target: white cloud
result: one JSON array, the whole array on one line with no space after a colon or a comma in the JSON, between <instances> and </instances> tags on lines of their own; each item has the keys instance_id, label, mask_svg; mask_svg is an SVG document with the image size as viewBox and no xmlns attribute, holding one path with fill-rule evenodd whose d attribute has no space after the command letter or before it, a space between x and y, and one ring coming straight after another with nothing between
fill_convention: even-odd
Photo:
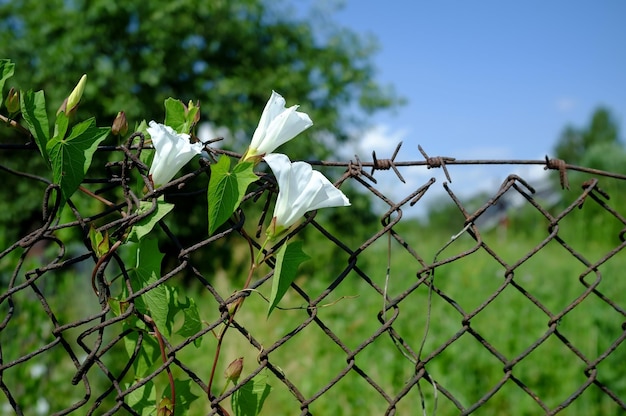
<instances>
[{"instance_id":1,"label":"white cloud","mask_svg":"<svg viewBox=\"0 0 626 416\"><path fill-rule=\"evenodd\" d=\"M540 188L548 174L541 165L447 165L451 180L449 186L452 192L464 201L482 192L492 195L496 193L508 175L515 174L533 185ZM442 168L431 168L420 166L401 166L397 168L407 183L402 183L393 170L376 170L373 175L377 182L373 186L392 201L397 204L429 181L432 176L437 180L430 188L425 196L412 208L408 203L402 207L406 216L420 216L426 213L431 201L437 201L438 197L447 195L442 183L449 182ZM379 124L365 132L349 143L341 146L337 152L337 159L342 160L354 160L355 153L362 162L372 162L372 151L376 151L377 159L390 159L399 142L404 142L395 160L396 162L417 161L424 160L416 145L412 143L406 129L401 128L395 129L389 125ZM430 157L443 156L457 157L467 160L507 160L514 159L513 150L503 144L495 146L471 147L460 149L457 154L434 154L425 148ZM381 213L389 209L388 205L374 197L377 212ZM371 168L365 168L369 174Z\"/></svg>"},{"instance_id":2,"label":"white cloud","mask_svg":"<svg viewBox=\"0 0 626 416\"><path fill-rule=\"evenodd\" d=\"M510 147L502 146L491 146L487 147L473 147L462 150L459 154L463 156L461 158L470 160L473 159L484 160L489 159L494 160L509 159L513 159L512 150Z\"/></svg>"},{"instance_id":3,"label":"white cloud","mask_svg":"<svg viewBox=\"0 0 626 416\"><path fill-rule=\"evenodd\" d=\"M573 109L577 106L577 100L574 99L569 97L561 97L557 99L555 104L556 106L557 111L562 112L562 113L571 111Z\"/></svg>"},{"instance_id":4,"label":"white cloud","mask_svg":"<svg viewBox=\"0 0 626 416\"><path fill-rule=\"evenodd\" d=\"M224 140L232 142L233 136L230 130L226 127L221 126L217 126L210 122L204 122L199 124L197 134L198 138L203 142L205 142L220 137L224 138ZM221 141L212 143L211 146L218 148L221 146Z\"/></svg>"},{"instance_id":5,"label":"white cloud","mask_svg":"<svg viewBox=\"0 0 626 416\"><path fill-rule=\"evenodd\" d=\"M446 194L442 184L448 181L442 168L430 168L423 166L397 167L406 182L402 183L393 170L378 170L373 173L378 183L373 186L397 204L429 181L432 176L437 181L430 187L424 199L411 209L408 204L404 208L409 216L425 214L429 201ZM342 145L338 151L338 158L343 159L353 159L356 153L362 162L372 162L371 151L376 151L377 159L390 159L399 142L404 142L404 146L400 150L395 160L396 162L425 160L415 145L411 146L409 142L407 129L393 129L390 125L379 124L366 131L356 139L347 144ZM467 198L479 192L496 192L507 174L515 173L511 166L501 167L490 165L462 166L451 165L447 167L452 181L449 185L452 191L462 198ZM494 147L469 148L458 153L464 155L463 159L511 159L511 149L505 146L492 146ZM454 155L428 154L432 157L439 156L456 156ZM378 207L387 210L386 203Z\"/></svg>"},{"instance_id":6,"label":"white cloud","mask_svg":"<svg viewBox=\"0 0 626 416\"><path fill-rule=\"evenodd\" d=\"M550 171L545 169L543 165L526 165L518 167L513 172L532 185L537 183L541 183L545 182L550 174Z\"/></svg>"},{"instance_id":7,"label":"white cloud","mask_svg":"<svg viewBox=\"0 0 626 416\"><path fill-rule=\"evenodd\" d=\"M365 131L355 134L352 140L347 143L341 145L338 150L339 157L348 159L353 158L356 153L362 160L368 159L372 152L375 151L378 158L385 159L391 157L398 144L406 138L408 133L406 129L399 129L393 130L389 125L381 124L377 124Z\"/></svg>"}]
</instances>

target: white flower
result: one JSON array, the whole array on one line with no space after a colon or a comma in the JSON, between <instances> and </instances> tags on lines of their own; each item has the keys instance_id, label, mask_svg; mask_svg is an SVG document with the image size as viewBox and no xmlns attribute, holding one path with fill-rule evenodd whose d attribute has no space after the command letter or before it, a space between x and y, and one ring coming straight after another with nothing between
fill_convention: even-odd
<instances>
[{"instance_id":1,"label":"white flower","mask_svg":"<svg viewBox=\"0 0 626 416\"><path fill-rule=\"evenodd\" d=\"M348 198L338 189L321 173L312 169L311 165L305 162L291 162L288 157L282 154L268 154L264 158L272 170L278 182L279 192L275 206L272 222L267 232L270 238L276 237L285 231L307 212L321 208L329 207L350 206Z\"/></svg>"},{"instance_id":2,"label":"white flower","mask_svg":"<svg viewBox=\"0 0 626 416\"><path fill-rule=\"evenodd\" d=\"M273 91L262 113L260 120L249 147L243 159L246 160L257 156L271 153L279 146L290 140L313 124L309 116L305 113L296 111L298 104L285 109L285 99L279 94Z\"/></svg>"},{"instance_id":3,"label":"white flower","mask_svg":"<svg viewBox=\"0 0 626 416\"><path fill-rule=\"evenodd\" d=\"M155 187L161 185L168 183L185 164L189 162L194 156L201 153L203 145L200 143L190 143L188 134L177 134L171 127L151 121L147 130L152 139L152 143L156 151L150 170Z\"/></svg>"}]
</instances>

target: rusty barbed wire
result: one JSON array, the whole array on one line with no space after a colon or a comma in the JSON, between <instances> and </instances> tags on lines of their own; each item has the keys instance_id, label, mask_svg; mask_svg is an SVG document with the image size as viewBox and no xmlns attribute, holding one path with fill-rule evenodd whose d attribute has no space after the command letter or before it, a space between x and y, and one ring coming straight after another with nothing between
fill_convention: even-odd
<instances>
[{"instance_id":1,"label":"rusty barbed wire","mask_svg":"<svg viewBox=\"0 0 626 416\"><path fill-rule=\"evenodd\" d=\"M157 198L170 192L177 192L210 173L210 165L218 156L239 157L236 153L208 147L209 159L161 189L153 190L140 156L144 138L137 133L122 146L100 146L98 152L119 155L118 161L106 163L106 177L85 179L83 187L98 187L94 195L118 191L118 199L99 212L86 213L69 200L66 215L60 218L60 191L45 178L0 164L1 171L13 180L43 183L41 220L32 230L0 251L0 389L7 403L1 410L21 415L33 411L25 401L29 389L45 399L44 379L33 375L37 364L63 370L61 375L49 374L56 390L67 392L50 414L140 414L132 405L141 388L176 373L188 378L188 390L207 392L207 366L196 367L185 352L194 343L212 344L219 328L228 322L233 344L254 353L237 383L219 394L200 397L202 414L226 414L224 403L253 378L266 373L291 401L290 414L319 415L339 401L350 405L335 392L345 383L353 384L381 414L417 413L416 409L438 408L442 414L470 414L479 409L495 413L495 397L524 402L538 412L553 415L584 402L602 407L596 414L616 414L626 410L626 386L618 372L626 356L626 305L619 284L626 231L626 207L611 205L610 193L599 186L608 178L625 181L626 175L567 164L558 160L465 160L444 156L431 157L419 146L424 161L398 161L400 142L389 159L381 159L372 151L372 160L306 161L313 165L337 169L336 187L348 184L383 205L377 228L359 241L311 213L291 232L289 237L313 232L325 241L328 250L319 265L326 279L313 285L307 278L293 282L289 313L270 323L278 333L269 333L263 317L231 316L229 307L245 297L263 296L274 262L243 291L224 283L219 271L206 267L207 250L232 245L235 238L246 239L257 251L262 246L245 232L246 212L240 209L226 226L201 241L185 241L160 221L171 254L156 281L134 291L129 272L134 266L116 249L100 257L87 237L90 227L120 239L135 224L155 211ZM138 313L137 299L182 276L186 279L182 287L200 287L206 306L202 330L181 340L161 338L157 329L136 332L123 323L137 316L150 328L150 318ZM452 190L451 165L535 165L558 172L558 184L571 192L569 200L556 205L539 197L540 189L516 174L509 174L496 191L470 204ZM454 235L444 242L430 230L423 231L405 212L438 189L457 210L449 213ZM599 237L608 248L599 254L569 239L567 232L582 209L591 209L617 232ZM428 169L441 168L447 181L437 188L435 177L420 182L418 186L389 194L377 187L376 172L392 169L398 181L408 186L402 167L421 167ZM259 211L253 234L258 240L276 188L271 175L263 175L243 201ZM557 250L567 262L567 299L554 300L535 279L551 280L554 266L540 256ZM334 351L333 361L300 368L303 352L297 341L314 333ZM510 216L523 208L545 232L528 245L514 239ZM134 366L141 365L146 348L153 348L158 337L165 355L148 376L128 382ZM577 369L571 390L564 394L539 386L537 379L558 380L564 367ZM526 304L525 316L516 316L517 327L502 327L485 317L520 313L510 310L507 300L515 298ZM67 293L84 302L79 313L69 314L70 302L57 299L62 274L73 276ZM564 358L552 368L532 367L536 353L553 349ZM593 340L576 333L576 320L588 316L599 329ZM391 266L385 282L378 267L392 256L401 256L404 271ZM466 351L481 355L481 374L468 374ZM526 264L545 261L546 275L530 277ZM38 332L21 339L20 327L35 318ZM572 171L587 175L579 191L570 190ZM131 185L139 176L148 191L143 197L134 194ZM1 151L38 151L30 145L0 145ZM115 313L111 301L113 289L127 293ZM376 305L359 303L354 296L367 293L382 301ZM368 334L355 336L349 326L368 322ZM359 399L344 414L363 414L364 400ZM455 373L462 379L472 376L473 383L461 383L443 375ZM379 242L394 243L394 252L378 251ZM508 237L517 251L513 254L501 250ZM478 288L482 297L470 300L462 294ZM513 332L524 333L525 345L513 343ZM314 383L315 372L325 370L325 381ZM141 201L153 203L149 210L138 211ZM462 265L469 261L476 265L473 273ZM486 270L497 270L499 277L486 276ZM24 375L30 371L32 382L27 387ZM125 362L119 362L120 351L126 349ZM560 190L551 188L547 196L557 195ZM25 316L30 307L38 316ZM312 352L317 346L304 343ZM190 189L189 195L204 191Z\"/></svg>"}]
</instances>

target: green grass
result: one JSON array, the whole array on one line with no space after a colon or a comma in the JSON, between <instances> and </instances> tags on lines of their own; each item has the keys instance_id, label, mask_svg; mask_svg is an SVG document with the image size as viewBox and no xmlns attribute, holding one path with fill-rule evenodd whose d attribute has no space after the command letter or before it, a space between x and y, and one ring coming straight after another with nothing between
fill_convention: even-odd
<instances>
[{"instance_id":1,"label":"green grass","mask_svg":"<svg viewBox=\"0 0 626 416\"><path fill-rule=\"evenodd\" d=\"M571 346L592 361L604 354L623 333L624 314L602 300L601 295L613 300L622 311L626 306L626 281L623 277L626 259L622 251L597 268L602 277L596 292L583 296L586 288L578 279L588 268L554 240L513 270L514 285L503 286L506 268L514 265L546 237L539 232L517 235L510 229L508 234L488 233L483 238L505 264L504 266L467 236L462 236L437 257L443 261L471 249L473 254L437 268L433 283L448 299L433 292L431 302L425 284L407 294L417 280L416 273L424 266L394 240L389 255L386 236L359 254L357 265L379 289L385 287L387 262L391 259L387 293L392 300L401 299L393 328L416 353L424 342L423 359L429 358L426 369L434 380L453 395L466 408L478 403L505 378L504 364L468 331L451 341L463 328L464 314L469 317L469 326L508 361L520 360L512 368L512 374L552 409L576 392L586 382L585 362L553 334L531 352L527 349L548 332L549 315L527 297L532 295L553 317L578 304L559 320L558 331ZM316 315L350 352L359 350L353 363L392 398L399 394L414 374L414 364L402 354L386 333L368 341L382 327L377 317L383 306L383 297L360 275L353 270L320 304ZM314 321L268 355L271 363L280 368L306 399L313 397L353 364L347 360L348 353L330 339ZM266 349L278 340L291 332L309 317L303 299L291 289L277 310L266 319L267 302L255 292L245 302L236 319ZM384 413L389 404L354 368L308 407L313 414L359 415ZM313 299L321 294L348 263L348 255L319 238L315 229L308 227L304 248L312 258L304 267L296 283ZM509 380L472 414L481 415L533 415L545 413L521 387ZM68 385L74 371L70 363L48 363L55 371L55 383L24 383L24 398L43 396L58 404L70 403L85 394L81 386L65 389L65 398L57 398L58 386ZM258 352L238 331L230 330L225 338L214 387L217 393L224 387L223 369L235 358L244 356L243 377L257 367ZM596 366L599 380L622 400L626 400L626 383L622 370L626 357L626 345L622 344ZM623 410L593 384L560 414L618 415ZM420 229L409 224L396 230L427 264L432 262L435 254L451 236ZM216 345L214 335L206 334L199 349L190 344L176 356L207 382ZM290 415L300 413L299 404L287 387L270 372L267 378L273 389L261 414ZM428 414L437 406L436 415L458 415L457 406L423 379L419 382ZM607 254L618 242L592 242L575 235L563 237L592 264ZM217 303L205 290L193 285L179 288L182 293L195 299L203 320L213 322L218 316ZM211 275L214 285L224 298L241 287L242 278L221 270ZM420 414L422 400L415 386L397 404L396 415ZM66 313L79 314L81 304L97 301L83 281L83 293ZM190 414L204 414L208 411L202 390L192 387L192 393L202 398L193 403ZM59 297L51 302L59 311L68 295L61 290L76 290L76 286L61 285L55 291ZM124 366L124 352L119 347L106 363L114 367ZM17 371L4 373L6 384L27 375ZM18 352L3 338L5 360ZM165 374L156 378L158 393L167 389ZM97 378L94 389L105 379L96 367L88 374ZM266 297L269 293L269 283L259 289ZM181 371L174 371L178 377L186 377ZM591 284L595 276L584 278ZM109 335L120 329L113 326ZM244 254L239 262L248 262ZM174 337L174 345L183 340Z\"/></svg>"},{"instance_id":2,"label":"green grass","mask_svg":"<svg viewBox=\"0 0 626 416\"><path fill-rule=\"evenodd\" d=\"M434 284L468 315L471 328L509 361L518 360L511 373L532 391L552 410L577 391L588 380L583 371L587 365L553 333L531 352L526 351L548 331L549 316L522 292L531 295L555 317L575 303L581 303L564 315L558 324L558 332L574 347L592 361L607 351L623 332L624 316L593 293L583 297L586 287L578 280L587 268L553 240L514 270L514 281L519 287L502 287L506 268L481 248L469 256L438 268ZM438 352L426 365L428 373L467 408L478 402L504 378L504 364L467 331L448 346L449 340L462 330L463 315L441 296L433 294L429 317L429 291L422 285L399 302L399 314L392 326L413 351L418 351L429 323L422 358ZM349 351L361 350L355 357L355 364L393 398L413 375L414 364L402 355L386 333L366 345L367 340L382 327L377 317L383 305L382 296L355 272L350 272L322 303L316 315ZM329 338L316 323L312 323L268 356L271 362L280 367L306 398L316 395L349 366L346 352ZM383 414L388 405L381 395L353 370L310 405L313 414ZM260 296L253 295L246 302L237 319L266 347L294 329L309 316L303 309L279 310L265 320L267 304ZM313 259L304 269L311 274L302 275L297 284L314 299L327 288L333 276L347 264L347 257L321 243L304 246ZM541 407L510 379L473 414L503 414L532 415L544 413ZM388 295L394 300L415 283L420 264L395 241L392 245ZM570 415L589 414L605 415L620 414L620 408L593 384L560 414ZM596 289L624 309L625 281L621 278L626 262L621 252L598 269L603 278ZM598 379L622 399L626 396L626 385L619 369L626 358L626 346L621 345L598 365ZM510 267L542 241L542 236L507 239L488 234L488 243ZM380 288L384 287L387 262L386 237L361 253L357 264ZM298 404L285 386L272 375L268 378L274 389L266 403L266 414L299 414ZM244 374L256 366L256 352L242 336L233 332L225 342L227 347L221 360L221 369L238 356L246 356ZM416 230L405 237L428 262L449 237L441 235L420 242ZM418 390L414 388L397 404L397 414L415 414L422 404ZM609 252L609 247L577 241L579 248L592 263ZM440 261L476 246L469 237L462 237L439 256ZM438 392L436 415L459 414L453 403ZM421 381L425 405L430 413L435 405L433 386ZM301 308L306 303L294 292L290 292L281 305L287 308ZM224 294L236 289L225 279L220 284ZM502 291L478 312L482 305L498 290ZM211 340L203 344L210 349ZM267 296L269 288L261 288Z\"/></svg>"}]
</instances>

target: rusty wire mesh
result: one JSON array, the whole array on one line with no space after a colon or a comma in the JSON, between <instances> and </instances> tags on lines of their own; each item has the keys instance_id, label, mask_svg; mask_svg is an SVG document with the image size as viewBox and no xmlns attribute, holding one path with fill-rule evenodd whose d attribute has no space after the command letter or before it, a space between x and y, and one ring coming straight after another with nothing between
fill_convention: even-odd
<instances>
[{"instance_id":1,"label":"rusty wire mesh","mask_svg":"<svg viewBox=\"0 0 626 416\"><path fill-rule=\"evenodd\" d=\"M254 206L261 220L271 215L272 179L264 175L251 189L242 208L228 225L203 241L183 242L161 221L172 254L164 265L161 280L146 288L144 293L166 282L177 282L182 291L194 287L199 293L204 328L199 333L175 342L166 339L166 358L147 379L127 380L143 342L140 334L136 350L124 355L124 338L130 336L120 323L136 311L131 306L141 293L130 293L127 309L117 316L107 298L127 275L123 256L117 253L101 263L85 236L90 226L117 236L139 220L137 197L128 191L131 175L147 175L138 159L139 147L99 148L119 160L108 164L106 177L90 179L83 184L95 192L121 190L114 206L81 212L72 202L58 218L59 201L53 198L55 186L42 178L2 166L4 180L43 184L43 217L32 231L1 251L0 385L6 410L28 415L36 404L23 401L28 389L44 396L54 391L58 407L48 409L53 414L140 414L129 405L134 391L149 382L167 385L163 378L168 367L187 380L198 397L198 414L219 414L230 396L246 382L263 372L273 387L264 414L277 414L272 394L293 414L415 414L423 412L438 414L513 414L522 401L536 414L581 413L575 404L584 399L601 414L622 414L626 409L626 387L622 371L626 356L626 297L618 284L624 280L625 207L611 205L600 187L607 175L623 182L624 176L571 166L557 160L462 160L424 155L424 160L402 161L372 157L371 161L310 162L329 171L339 187L351 185L384 205L375 233L357 243L333 230L326 218L311 214L291 235L323 237L325 246L309 265L326 277L320 282L305 276L295 281L283 307L268 318L244 313L263 303L271 275L271 262L245 293L238 291L241 280L215 267L225 246L236 263L249 264L245 254L239 255L233 247L242 246L245 225L255 229L257 220L245 218L246 207ZM481 165L542 165L559 177L561 186L568 187L568 171L584 171L589 176L582 188L570 190L568 203L547 208L524 179L511 173L499 189L471 207L465 205L448 184L455 179L448 168ZM228 320L228 305L244 295L248 298L232 324L217 371L237 356L246 356L243 374L237 385L207 396L207 380L215 344L214 331ZM452 237L442 241L402 214L440 189L458 207L455 219L460 225ZM617 226L618 234L599 237L606 248L599 253L565 238L564 229L575 226L570 219L591 206ZM514 193L536 222L535 243L516 246L516 230L501 221L495 231L484 225L489 212ZM407 167L423 169L439 168L446 181L426 179L400 199L380 188L376 178L386 169L398 184L405 181ZM183 188L187 191L210 170L205 162L154 195ZM593 316L594 333L581 333L576 324ZM189 351L196 340L202 339L201 359L190 360ZM529 276L525 265L535 262L546 274ZM569 264L565 278L556 281L554 268ZM516 327L499 324L503 316L513 315ZM570 391L544 387L567 381ZM19 326L34 328L28 337L19 336ZM238 156L211 148L210 155ZM540 358L551 351L556 353L548 364ZM40 313L25 317L28 305ZM70 241L71 229L84 239ZM509 310L514 303L524 305L524 310ZM91 290L91 278L101 292ZM15 149L4 148L5 158ZM560 262L552 262L555 251Z\"/></svg>"}]
</instances>

